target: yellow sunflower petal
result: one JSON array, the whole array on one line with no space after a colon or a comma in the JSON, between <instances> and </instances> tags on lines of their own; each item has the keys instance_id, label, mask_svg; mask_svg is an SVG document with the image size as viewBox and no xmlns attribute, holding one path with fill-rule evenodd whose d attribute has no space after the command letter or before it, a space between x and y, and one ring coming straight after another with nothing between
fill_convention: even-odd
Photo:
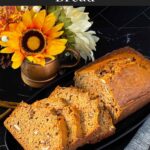
<instances>
[{"instance_id":1,"label":"yellow sunflower petal","mask_svg":"<svg viewBox=\"0 0 150 150\"><path fill-rule=\"evenodd\" d=\"M64 32L65 31L55 32L51 31L50 33L49 31L48 40L50 40L60 37Z\"/></svg>"},{"instance_id":2,"label":"yellow sunflower petal","mask_svg":"<svg viewBox=\"0 0 150 150\"><path fill-rule=\"evenodd\" d=\"M46 33L53 27L56 21L56 18L54 14L52 13L48 15L45 19L44 24L42 28L43 32Z\"/></svg>"},{"instance_id":3,"label":"yellow sunflower petal","mask_svg":"<svg viewBox=\"0 0 150 150\"><path fill-rule=\"evenodd\" d=\"M44 58L43 54L37 54L33 57L40 58Z\"/></svg>"},{"instance_id":4,"label":"yellow sunflower petal","mask_svg":"<svg viewBox=\"0 0 150 150\"><path fill-rule=\"evenodd\" d=\"M34 56L27 56L27 58L29 61L35 63L33 64L38 64L44 66L45 66L45 59L43 54L42 57L38 57L37 55Z\"/></svg>"},{"instance_id":5,"label":"yellow sunflower petal","mask_svg":"<svg viewBox=\"0 0 150 150\"><path fill-rule=\"evenodd\" d=\"M9 30L11 31L15 31L17 26L17 23L11 23L13 24L9 24Z\"/></svg>"},{"instance_id":6,"label":"yellow sunflower petal","mask_svg":"<svg viewBox=\"0 0 150 150\"><path fill-rule=\"evenodd\" d=\"M19 60L21 61L16 61L12 62L12 68L15 69L19 68L21 65L23 61L24 60Z\"/></svg>"},{"instance_id":7,"label":"yellow sunflower petal","mask_svg":"<svg viewBox=\"0 0 150 150\"><path fill-rule=\"evenodd\" d=\"M31 62L33 62L33 56L27 56L27 59Z\"/></svg>"},{"instance_id":8,"label":"yellow sunflower petal","mask_svg":"<svg viewBox=\"0 0 150 150\"><path fill-rule=\"evenodd\" d=\"M5 31L1 33L0 37L5 36L6 36L10 39L13 38L11 39L18 38L19 38L21 34L15 31L11 32L12 31Z\"/></svg>"},{"instance_id":9,"label":"yellow sunflower petal","mask_svg":"<svg viewBox=\"0 0 150 150\"><path fill-rule=\"evenodd\" d=\"M19 40L13 39L11 41L10 39L7 43L7 46L12 49L18 50L20 46L19 45Z\"/></svg>"},{"instance_id":10,"label":"yellow sunflower petal","mask_svg":"<svg viewBox=\"0 0 150 150\"><path fill-rule=\"evenodd\" d=\"M53 45L49 47L48 46L47 53L48 55L55 56L61 53L65 50L66 46L57 46Z\"/></svg>"},{"instance_id":11,"label":"yellow sunflower petal","mask_svg":"<svg viewBox=\"0 0 150 150\"><path fill-rule=\"evenodd\" d=\"M53 56L57 55L61 53L65 50L66 46L64 45L68 42L67 41L66 39L54 39L56 40L49 41L47 47L47 51L45 52L49 55L52 55Z\"/></svg>"},{"instance_id":12,"label":"yellow sunflower petal","mask_svg":"<svg viewBox=\"0 0 150 150\"><path fill-rule=\"evenodd\" d=\"M55 46L60 45L58 46L65 45L67 43L67 39L57 39L49 41L48 40L48 45L57 45Z\"/></svg>"},{"instance_id":13,"label":"yellow sunflower petal","mask_svg":"<svg viewBox=\"0 0 150 150\"><path fill-rule=\"evenodd\" d=\"M12 49L7 47L5 49L4 47L1 51L0 49L0 53L13 53L15 51Z\"/></svg>"},{"instance_id":14,"label":"yellow sunflower petal","mask_svg":"<svg viewBox=\"0 0 150 150\"><path fill-rule=\"evenodd\" d=\"M43 59L44 57L44 55L42 54L37 54L34 56L27 56L27 58L30 62L34 62L32 61L37 58L40 59L40 58Z\"/></svg>"},{"instance_id":15,"label":"yellow sunflower petal","mask_svg":"<svg viewBox=\"0 0 150 150\"><path fill-rule=\"evenodd\" d=\"M11 59L14 63L16 61L17 62L22 61L24 59L24 55L19 51L15 51L15 52L12 57Z\"/></svg>"},{"instance_id":16,"label":"yellow sunflower petal","mask_svg":"<svg viewBox=\"0 0 150 150\"><path fill-rule=\"evenodd\" d=\"M33 63L38 64L42 66L45 66L45 62L46 64L45 59L46 58L40 58L34 57L33 59Z\"/></svg>"},{"instance_id":17,"label":"yellow sunflower petal","mask_svg":"<svg viewBox=\"0 0 150 150\"><path fill-rule=\"evenodd\" d=\"M33 19L33 23L34 27L39 28L37 29L41 29L44 23L45 18L46 14L46 12L47 11L43 10L39 12L34 15Z\"/></svg>"},{"instance_id":18,"label":"yellow sunflower petal","mask_svg":"<svg viewBox=\"0 0 150 150\"><path fill-rule=\"evenodd\" d=\"M66 39L58 39L60 40L56 40L60 43L66 44L68 40Z\"/></svg>"},{"instance_id":19,"label":"yellow sunflower petal","mask_svg":"<svg viewBox=\"0 0 150 150\"><path fill-rule=\"evenodd\" d=\"M44 67L46 63L45 60L46 59L40 59L39 64Z\"/></svg>"},{"instance_id":20,"label":"yellow sunflower petal","mask_svg":"<svg viewBox=\"0 0 150 150\"><path fill-rule=\"evenodd\" d=\"M7 36L8 37L8 41L6 42L0 41L0 45L6 47L8 47L12 49L18 49L19 47L19 40L20 36L19 33L15 32L10 32L6 31L8 32L2 32L0 36L1 39L3 35L4 36Z\"/></svg>"},{"instance_id":21,"label":"yellow sunflower petal","mask_svg":"<svg viewBox=\"0 0 150 150\"><path fill-rule=\"evenodd\" d=\"M24 22L20 22L17 26L16 29L16 31L21 33L25 31L26 30L26 26L22 23Z\"/></svg>"},{"instance_id":22,"label":"yellow sunflower petal","mask_svg":"<svg viewBox=\"0 0 150 150\"><path fill-rule=\"evenodd\" d=\"M18 51L16 51L13 55L11 61L12 59L12 68L15 69L19 68L23 62L24 58L24 56Z\"/></svg>"},{"instance_id":23,"label":"yellow sunflower petal","mask_svg":"<svg viewBox=\"0 0 150 150\"><path fill-rule=\"evenodd\" d=\"M13 40L9 40L8 42L4 42L0 41L0 45L4 47L8 47L9 49L18 50L19 48L19 41L15 39Z\"/></svg>"},{"instance_id":24,"label":"yellow sunflower petal","mask_svg":"<svg viewBox=\"0 0 150 150\"><path fill-rule=\"evenodd\" d=\"M59 31L63 28L64 24L65 23L61 23L52 28L52 30L57 31Z\"/></svg>"},{"instance_id":25,"label":"yellow sunflower petal","mask_svg":"<svg viewBox=\"0 0 150 150\"><path fill-rule=\"evenodd\" d=\"M30 10L31 18L33 18L36 13L36 12L33 11L33 9Z\"/></svg>"},{"instance_id":26,"label":"yellow sunflower petal","mask_svg":"<svg viewBox=\"0 0 150 150\"><path fill-rule=\"evenodd\" d=\"M50 55L47 53L44 54L45 58L50 58L51 60L55 60L55 57L51 55Z\"/></svg>"},{"instance_id":27,"label":"yellow sunflower petal","mask_svg":"<svg viewBox=\"0 0 150 150\"><path fill-rule=\"evenodd\" d=\"M32 19L30 11L26 11L23 15L22 18L22 22L23 20L24 25L26 25L26 27L31 27L32 25Z\"/></svg>"},{"instance_id":28,"label":"yellow sunflower petal","mask_svg":"<svg viewBox=\"0 0 150 150\"><path fill-rule=\"evenodd\" d=\"M5 42L0 41L0 45L3 47L7 47L7 43Z\"/></svg>"}]
</instances>

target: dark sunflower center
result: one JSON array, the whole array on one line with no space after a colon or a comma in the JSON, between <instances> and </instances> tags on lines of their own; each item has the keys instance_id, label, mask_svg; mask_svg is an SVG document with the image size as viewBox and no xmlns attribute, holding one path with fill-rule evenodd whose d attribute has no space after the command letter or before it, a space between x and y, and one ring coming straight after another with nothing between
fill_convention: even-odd
<instances>
[{"instance_id":1,"label":"dark sunflower center","mask_svg":"<svg viewBox=\"0 0 150 150\"><path fill-rule=\"evenodd\" d=\"M26 32L25 33L22 38L21 44L23 48L26 52L33 53L38 53L44 50L46 42L44 37L42 33L40 31L36 30L30 30Z\"/></svg>"}]
</instances>

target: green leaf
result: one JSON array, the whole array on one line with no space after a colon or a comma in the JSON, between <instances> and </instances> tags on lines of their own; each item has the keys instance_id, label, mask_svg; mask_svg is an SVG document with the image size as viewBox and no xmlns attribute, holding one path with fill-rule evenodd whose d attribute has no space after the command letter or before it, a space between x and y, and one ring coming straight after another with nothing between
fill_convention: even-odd
<instances>
[{"instance_id":1,"label":"green leaf","mask_svg":"<svg viewBox=\"0 0 150 150\"><path fill-rule=\"evenodd\" d=\"M17 10L20 11L21 11L21 6L16 6Z\"/></svg>"},{"instance_id":2,"label":"green leaf","mask_svg":"<svg viewBox=\"0 0 150 150\"><path fill-rule=\"evenodd\" d=\"M63 22L64 24L64 28L65 28L69 27L72 23L70 18L67 18L65 14L63 8L58 19L60 21L58 22Z\"/></svg>"},{"instance_id":3,"label":"green leaf","mask_svg":"<svg viewBox=\"0 0 150 150\"><path fill-rule=\"evenodd\" d=\"M68 29L65 29L64 32L69 36L73 36L75 34L73 32Z\"/></svg>"},{"instance_id":4,"label":"green leaf","mask_svg":"<svg viewBox=\"0 0 150 150\"><path fill-rule=\"evenodd\" d=\"M73 37L68 37L68 41L71 43L74 43L75 42L75 38L72 36Z\"/></svg>"},{"instance_id":5,"label":"green leaf","mask_svg":"<svg viewBox=\"0 0 150 150\"><path fill-rule=\"evenodd\" d=\"M54 13L57 18L58 18L61 12L62 8L59 6L47 6L46 9L48 13Z\"/></svg>"},{"instance_id":6,"label":"green leaf","mask_svg":"<svg viewBox=\"0 0 150 150\"><path fill-rule=\"evenodd\" d=\"M46 8L48 13L52 13L52 12L60 10L60 6L47 6L47 8Z\"/></svg>"}]
</instances>

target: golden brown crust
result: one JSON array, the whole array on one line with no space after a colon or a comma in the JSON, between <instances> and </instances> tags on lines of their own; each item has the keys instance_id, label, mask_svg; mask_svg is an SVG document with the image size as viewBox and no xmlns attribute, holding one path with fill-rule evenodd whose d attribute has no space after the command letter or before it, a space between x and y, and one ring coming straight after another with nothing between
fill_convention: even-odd
<instances>
[{"instance_id":1,"label":"golden brown crust","mask_svg":"<svg viewBox=\"0 0 150 150\"><path fill-rule=\"evenodd\" d=\"M118 122L124 119L130 115L131 114L135 112L140 109L147 104L149 104L150 102L150 92L146 93L145 95L141 95L141 96L135 99L129 101L123 108L123 110L118 120Z\"/></svg>"},{"instance_id":2,"label":"golden brown crust","mask_svg":"<svg viewBox=\"0 0 150 150\"><path fill-rule=\"evenodd\" d=\"M121 60L119 59L132 57L136 56L134 57L138 58L138 61L143 61L144 58L145 65L146 63L148 67L149 65L149 60L144 57L143 55L132 48L130 47L123 47L125 48L121 48L113 51L109 53L108 53L102 57L91 63L90 63L87 65L81 68L75 72L75 75L79 73L81 73L81 74L89 71L93 71L100 68L101 66L106 65L109 61L117 59L115 60Z\"/></svg>"},{"instance_id":3,"label":"golden brown crust","mask_svg":"<svg viewBox=\"0 0 150 150\"><path fill-rule=\"evenodd\" d=\"M97 81L97 86L96 84L94 88L87 88L87 90L91 91L92 95L97 96L102 95L98 92L97 88L100 91L106 88L105 92L108 91L110 96L114 99L116 103L115 105L118 105L117 109L120 109L118 115L117 113L115 117L116 123L118 118L119 120L123 118L128 115L129 115L145 105L150 102L150 94L148 94L150 91L150 60L146 59L143 55L133 49L129 47L125 47L114 51L95 61L95 62L88 65L76 71L75 76L75 85L81 88L86 89L86 85L83 85L84 82L80 80L86 80L90 79L90 82L95 80L95 84ZM131 110L125 115L126 110ZM141 98L138 98L142 96L142 95L146 95ZM106 97L104 93L102 93L104 97ZM131 106L134 105L133 107Z\"/></svg>"}]
</instances>

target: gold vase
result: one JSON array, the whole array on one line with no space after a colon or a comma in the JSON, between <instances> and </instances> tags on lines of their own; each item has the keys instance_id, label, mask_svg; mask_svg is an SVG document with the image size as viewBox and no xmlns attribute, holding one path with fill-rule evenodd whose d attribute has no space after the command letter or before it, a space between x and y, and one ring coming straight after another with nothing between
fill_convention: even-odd
<instances>
[{"instance_id":1,"label":"gold vase","mask_svg":"<svg viewBox=\"0 0 150 150\"><path fill-rule=\"evenodd\" d=\"M80 55L77 51L70 49L66 50L69 51L70 51L76 59L76 61L75 63L70 65L66 65L60 64L60 63L57 57L55 60L50 60L46 61L46 63L44 67L40 65L36 64L34 64L26 60L23 63L21 67L21 77L25 84L26 84L34 88L39 88L47 84L53 79L57 76L57 74L61 67L62 68L70 68L75 66L79 63L80 59Z\"/></svg>"}]
</instances>

